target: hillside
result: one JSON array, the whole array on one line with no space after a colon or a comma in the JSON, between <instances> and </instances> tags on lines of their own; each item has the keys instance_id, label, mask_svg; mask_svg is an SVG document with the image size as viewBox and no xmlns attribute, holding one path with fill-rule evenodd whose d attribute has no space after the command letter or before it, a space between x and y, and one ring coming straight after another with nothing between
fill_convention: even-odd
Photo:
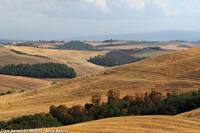
<instances>
[{"instance_id":1,"label":"hillside","mask_svg":"<svg viewBox=\"0 0 200 133\"><path fill-rule=\"evenodd\" d=\"M28 91L37 89L43 87L49 86L52 82L51 81L47 81L39 79L31 78L27 78L18 76L14 76L0 75L0 81L1 79L0 86L0 93L5 93L9 90L14 89L18 92L19 91L24 90Z\"/></svg>"},{"instance_id":2,"label":"hillside","mask_svg":"<svg viewBox=\"0 0 200 133\"><path fill-rule=\"evenodd\" d=\"M192 118L200 118L200 108L190 111L179 114L176 116L180 116Z\"/></svg>"},{"instance_id":3,"label":"hillside","mask_svg":"<svg viewBox=\"0 0 200 133\"><path fill-rule=\"evenodd\" d=\"M88 132L93 133L99 132L97 133L119 133L123 132L130 133L153 132L191 132L195 133L200 132L200 120L198 119L194 119L181 117L169 116L131 116L127 117L120 117L110 118L99 120L88 122L72 125L63 127L55 128L50 128L48 129L54 130L58 129L63 130L69 130L70 133L84 133Z\"/></svg>"},{"instance_id":4,"label":"hillside","mask_svg":"<svg viewBox=\"0 0 200 133\"><path fill-rule=\"evenodd\" d=\"M10 49L11 49L32 55L37 55L44 56L49 58L53 61L60 62L58 63L63 63L69 66L70 67L74 68L78 76L81 76L89 74L96 72L99 72L105 69L105 67L99 66L89 62L87 60L91 57L99 55L103 55L109 51L87 51L69 50L65 50L49 49L45 49L29 47L10 46L5 46Z\"/></svg>"},{"instance_id":5,"label":"hillside","mask_svg":"<svg viewBox=\"0 0 200 133\"><path fill-rule=\"evenodd\" d=\"M111 51L105 54L107 55L104 55L108 58L114 59L122 64L126 64L134 62L138 60L139 59L135 57L127 54L119 50L114 50L112 51Z\"/></svg>"},{"instance_id":6,"label":"hillside","mask_svg":"<svg viewBox=\"0 0 200 133\"><path fill-rule=\"evenodd\" d=\"M29 64L41 63L50 62L57 62L58 64L58 61L49 59L47 58L43 58L31 56L27 55L17 54L11 51L11 49L6 47L0 47L0 66L4 66L8 64L18 64L22 63L26 64L30 63Z\"/></svg>"},{"instance_id":7,"label":"hillside","mask_svg":"<svg viewBox=\"0 0 200 133\"><path fill-rule=\"evenodd\" d=\"M0 120L9 119L12 117L27 114L31 114L35 113L48 112L50 105L56 105L65 104L69 106L76 104L80 104L84 105L86 102L90 102L91 95L98 93L103 94L101 99L106 100L105 94L108 90L113 89L118 89L121 93L121 97L127 94L132 95L136 93L142 93L149 92L153 88L161 92L167 92L175 90L179 92L192 90L200 88L199 78L198 73L200 70L200 46L195 48L188 49L186 50L173 52L149 58L138 62L120 66L105 70L101 72L69 80L66 81L57 85L36 90L28 93L18 94L13 94L8 96L4 96L0 97ZM191 78L193 77L192 73L198 74L195 78ZM47 52L52 52L51 50Z\"/></svg>"}]
</instances>

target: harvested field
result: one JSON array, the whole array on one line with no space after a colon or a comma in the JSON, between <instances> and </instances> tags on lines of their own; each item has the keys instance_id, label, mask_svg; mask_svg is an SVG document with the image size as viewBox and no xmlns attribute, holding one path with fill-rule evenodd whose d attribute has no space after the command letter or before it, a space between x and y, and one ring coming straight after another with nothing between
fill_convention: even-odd
<instances>
[{"instance_id":1,"label":"harvested field","mask_svg":"<svg viewBox=\"0 0 200 133\"><path fill-rule=\"evenodd\" d=\"M22 77L18 76L13 76L1 75L0 73L0 81L1 79L0 86L0 93L4 93L8 91L8 90L15 89L17 92L23 90L27 91L34 90L45 87L51 85L51 81L46 81L41 79L29 78Z\"/></svg>"},{"instance_id":2,"label":"harvested field","mask_svg":"<svg viewBox=\"0 0 200 133\"><path fill-rule=\"evenodd\" d=\"M194 119L181 117L171 116L129 116L127 117L120 117L110 118L99 120L88 122L62 127L56 128L48 128L50 129L54 129L54 130L58 129L63 130L69 130L70 133L120 133L141 133L152 132L156 133L163 132L177 132L184 133L188 132L192 133L196 133L200 132L200 120L198 119Z\"/></svg>"},{"instance_id":3,"label":"harvested field","mask_svg":"<svg viewBox=\"0 0 200 133\"><path fill-rule=\"evenodd\" d=\"M196 119L200 118L200 108L190 111L179 114L177 116L187 117L192 118L198 118Z\"/></svg>"}]
</instances>

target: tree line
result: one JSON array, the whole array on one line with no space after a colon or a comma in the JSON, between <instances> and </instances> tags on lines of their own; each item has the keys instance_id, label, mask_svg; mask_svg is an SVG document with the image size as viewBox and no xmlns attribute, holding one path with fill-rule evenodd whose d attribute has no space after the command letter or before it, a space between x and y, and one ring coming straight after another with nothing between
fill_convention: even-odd
<instances>
[{"instance_id":1,"label":"tree line","mask_svg":"<svg viewBox=\"0 0 200 133\"><path fill-rule=\"evenodd\" d=\"M21 76L31 77L38 78L74 78L76 77L76 73L74 69L64 64L54 63L39 63L31 65L29 64L22 64L22 63L17 65L13 64L5 65L4 67L0 67L0 74L8 75Z\"/></svg>"},{"instance_id":2,"label":"tree line","mask_svg":"<svg viewBox=\"0 0 200 133\"><path fill-rule=\"evenodd\" d=\"M38 55L33 55L22 52L12 49L11 50L11 51L17 54L19 54L31 56L43 58L45 58L52 59L46 56Z\"/></svg>"},{"instance_id":3,"label":"tree line","mask_svg":"<svg viewBox=\"0 0 200 133\"><path fill-rule=\"evenodd\" d=\"M153 90L149 93L141 94L135 94L135 96L127 95L120 99L120 95L119 91L111 90L107 91L107 102L101 102L101 95L97 94L93 95L91 99L91 103L86 103L85 106L77 105L71 106L73 107L68 107L64 105L56 106L52 105L50 108L49 113L45 114L39 114L19 117L11 120L7 122L1 121L0 124L0 128L5 129L22 129L35 128L50 127L54 127L73 124L88 121L100 119L105 118L121 116L146 115L174 115L195 109L200 107L200 89L197 91L193 91L181 93L179 94L175 92L171 93L168 92L165 96L160 92Z\"/></svg>"}]
</instances>

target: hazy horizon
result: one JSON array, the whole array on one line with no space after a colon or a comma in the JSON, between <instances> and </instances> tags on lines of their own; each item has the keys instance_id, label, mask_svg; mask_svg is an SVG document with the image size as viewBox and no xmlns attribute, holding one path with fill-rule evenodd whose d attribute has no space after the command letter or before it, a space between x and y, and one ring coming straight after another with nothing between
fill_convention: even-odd
<instances>
[{"instance_id":1,"label":"hazy horizon","mask_svg":"<svg viewBox=\"0 0 200 133\"><path fill-rule=\"evenodd\" d=\"M112 35L136 33L151 32L170 30L193 31L200 32L200 10L197 5L200 5L200 0L177 0L175 1L171 0L165 1L167 0L47 0L9 0L1 0L0 3L0 39L41 40L62 40L69 38L88 36L99 36Z\"/></svg>"}]
</instances>

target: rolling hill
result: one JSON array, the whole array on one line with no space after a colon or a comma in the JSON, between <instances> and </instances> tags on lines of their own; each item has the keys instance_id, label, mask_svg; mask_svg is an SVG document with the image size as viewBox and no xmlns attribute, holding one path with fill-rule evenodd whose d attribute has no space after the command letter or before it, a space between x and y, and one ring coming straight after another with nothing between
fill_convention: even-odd
<instances>
[{"instance_id":1,"label":"rolling hill","mask_svg":"<svg viewBox=\"0 0 200 133\"><path fill-rule=\"evenodd\" d=\"M50 62L57 62L58 64L58 61L49 59L47 58L43 58L31 56L27 55L17 54L11 51L11 49L7 47L0 47L0 66L4 66L8 64L18 64L22 63L26 64L30 63L29 64L41 63Z\"/></svg>"},{"instance_id":2,"label":"rolling hill","mask_svg":"<svg viewBox=\"0 0 200 133\"><path fill-rule=\"evenodd\" d=\"M171 116L130 116L126 117L120 117L110 118L99 120L88 122L67 126L56 128L47 128L53 130L59 129L62 130L69 130L70 133L97 133L95 132L102 133L123 133L121 132L131 133L156 132L187 132L198 133L200 130L200 120L198 119L194 119L181 117Z\"/></svg>"},{"instance_id":3,"label":"rolling hill","mask_svg":"<svg viewBox=\"0 0 200 133\"><path fill-rule=\"evenodd\" d=\"M180 116L192 118L200 118L200 108L190 111L179 114L176 116Z\"/></svg>"},{"instance_id":4,"label":"rolling hill","mask_svg":"<svg viewBox=\"0 0 200 133\"><path fill-rule=\"evenodd\" d=\"M99 66L94 64L87 61L91 56L103 55L109 51L85 51L71 50L67 50L49 49L45 49L29 47L10 46L6 46L6 48L11 49L22 52L22 53L26 53L30 55L38 55L47 57L51 59L51 63L53 61L66 64L67 65L75 69L76 72L78 76L81 76L89 74L96 72L99 72L105 69L105 67Z\"/></svg>"},{"instance_id":5,"label":"rolling hill","mask_svg":"<svg viewBox=\"0 0 200 133\"><path fill-rule=\"evenodd\" d=\"M11 119L9 118L19 116L21 115L39 113L44 112L48 112L50 106L55 105L66 104L67 106L71 106L77 104L83 105L87 102L90 102L91 95L98 93L102 94L102 100L105 101L106 97L105 95L108 90L113 89L117 90L118 89L121 93L121 97L127 94L132 95L136 93L142 93L149 92L153 87L157 91L163 92L167 92L175 90L179 92L187 91L200 88L200 84L199 81L200 77L199 73L200 69L200 47L196 47L190 49L168 53L152 57L138 62L120 66L114 67L110 69L105 70L101 72L68 80L56 85L43 88L35 90L30 92L19 94L13 94L6 96L0 97L0 120ZM197 74L194 79L193 73ZM49 53L53 52L50 49ZM42 51L39 48L38 51Z\"/></svg>"},{"instance_id":6,"label":"rolling hill","mask_svg":"<svg viewBox=\"0 0 200 133\"><path fill-rule=\"evenodd\" d=\"M15 89L17 92L23 90L28 91L37 89L43 87L49 86L52 82L53 81L47 81L39 79L31 78L22 77L18 76L13 76L1 75L0 73L0 80L1 78L0 87L0 93L6 93L8 90Z\"/></svg>"}]
</instances>

